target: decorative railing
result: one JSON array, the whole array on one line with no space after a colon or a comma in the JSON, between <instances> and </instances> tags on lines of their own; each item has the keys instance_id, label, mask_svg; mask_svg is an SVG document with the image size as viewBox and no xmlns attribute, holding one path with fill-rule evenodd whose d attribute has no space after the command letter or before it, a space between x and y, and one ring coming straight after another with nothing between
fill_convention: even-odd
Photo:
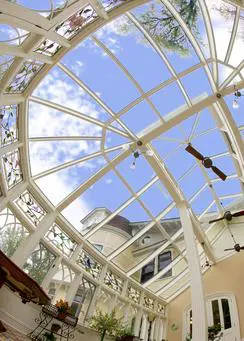
<instances>
[{"instance_id":1,"label":"decorative railing","mask_svg":"<svg viewBox=\"0 0 244 341\"><path fill-rule=\"evenodd\" d=\"M100 275L102 267L102 265L100 264L83 250L82 251L76 261L78 265L79 265L87 272L91 274L94 279L98 279Z\"/></svg>"},{"instance_id":2,"label":"decorative railing","mask_svg":"<svg viewBox=\"0 0 244 341\"><path fill-rule=\"evenodd\" d=\"M128 294L127 292L129 299L130 299L136 303L139 304L140 300L140 291L136 289L132 286L128 286Z\"/></svg>"},{"instance_id":3,"label":"decorative railing","mask_svg":"<svg viewBox=\"0 0 244 341\"><path fill-rule=\"evenodd\" d=\"M121 293L122 292L123 282L119 277L109 270L108 270L105 276L104 281L105 285L106 285L112 289L116 291Z\"/></svg>"},{"instance_id":4,"label":"decorative railing","mask_svg":"<svg viewBox=\"0 0 244 341\"><path fill-rule=\"evenodd\" d=\"M154 300L148 296L146 295L144 295L143 303L143 307L144 305L147 309L154 310Z\"/></svg>"}]
</instances>

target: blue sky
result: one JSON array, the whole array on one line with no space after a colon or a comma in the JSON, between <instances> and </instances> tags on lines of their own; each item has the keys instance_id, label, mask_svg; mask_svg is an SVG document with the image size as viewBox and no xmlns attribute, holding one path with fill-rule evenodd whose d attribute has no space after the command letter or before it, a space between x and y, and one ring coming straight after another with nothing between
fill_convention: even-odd
<instances>
[{"instance_id":1,"label":"blue sky","mask_svg":"<svg viewBox=\"0 0 244 341\"><path fill-rule=\"evenodd\" d=\"M98 125L87 122L69 114L30 101L29 114L29 137L52 136L82 136L103 137L103 143L99 140L86 141L30 142L29 145L32 175L34 175L59 165L99 151L104 143L105 149L129 142L131 141L115 132L104 131ZM61 62L88 86L111 110L115 114L141 96L140 92L102 48L100 48L90 36L64 56ZM63 211L64 216L80 231L81 227L80 220L95 208L103 206L113 211L129 199L156 175L142 154L137 161L135 170L129 169L134 157L129 157L116 167L117 175L113 169L103 177ZM94 34L113 54L116 59L125 67L144 92L151 90L172 77L167 67L153 48L143 40L142 34L135 28L129 33L121 32L119 26L128 22L127 18L123 16L108 24ZM191 198L207 180L197 165L189 175L180 180L185 171L195 164L195 159L184 150L196 118L196 114L151 143L177 181L187 199ZM102 122L110 121L111 115L56 65L36 89L34 95L75 110ZM35 181L52 202L56 205L82 183L108 163L104 156L98 156L93 159L64 169ZM206 156L213 155L227 151L226 145L210 111L206 109L201 113L192 144ZM152 123L157 122L160 118L147 101L142 100L119 118L135 135ZM161 118L186 102L176 82L170 84L148 97L160 114ZM157 182L139 198L155 217L173 201L163 185ZM180 79L191 100L203 93L211 94L211 88L204 69L200 68ZM199 63L199 59L191 47L191 54L185 58L174 52L163 51L176 72L181 72ZM150 220L150 216L136 200L120 213L132 221ZM229 32L226 28L226 21L214 12L210 12L214 25L217 47L222 33L222 40L228 41ZM213 184L219 196L238 193L241 187L235 178L224 183L219 181ZM207 187L191 205L198 215L210 204L214 198ZM236 172L230 156L216 158L213 162L229 175ZM210 57L206 41L206 32L201 15L198 22L201 39L205 45L201 47L206 58ZM243 125L243 115L232 109L233 95L225 98L237 125ZM236 53L239 46L237 41L231 58L233 66L237 65L239 58ZM148 9L148 4L131 11L137 17ZM221 81L225 79L229 72L220 66ZM106 154L109 160L117 156L123 149ZM219 59L223 58L226 43L218 49ZM18 3L31 7L33 2L24 0ZM132 189L128 190L118 175L123 177ZM210 128L217 128L206 135L200 135ZM125 129L117 122L112 125L121 130ZM216 178L211 171L206 171L211 179ZM47 1L38 4L44 9ZM174 211L171 216L178 213Z\"/></svg>"}]
</instances>

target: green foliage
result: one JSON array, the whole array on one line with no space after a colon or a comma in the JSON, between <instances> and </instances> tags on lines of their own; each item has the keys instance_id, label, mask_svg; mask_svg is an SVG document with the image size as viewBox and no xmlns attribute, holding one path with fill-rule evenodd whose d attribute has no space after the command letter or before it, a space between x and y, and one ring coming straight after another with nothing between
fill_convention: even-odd
<instances>
[{"instance_id":1,"label":"green foliage","mask_svg":"<svg viewBox=\"0 0 244 341\"><path fill-rule=\"evenodd\" d=\"M131 327L125 326L127 327L121 326L122 327L118 329L116 335L118 339L118 340L123 337L130 336L134 336L133 332Z\"/></svg>"},{"instance_id":2,"label":"green foliage","mask_svg":"<svg viewBox=\"0 0 244 341\"><path fill-rule=\"evenodd\" d=\"M29 257L23 268L29 275L39 283L41 283L53 263L55 259L55 257L48 249L44 247L44 245L40 243L39 248L32 252L32 253Z\"/></svg>"},{"instance_id":3,"label":"green foliage","mask_svg":"<svg viewBox=\"0 0 244 341\"><path fill-rule=\"evenodd\" d=\"M5 230L1 232L0 245L0 249L9 257L11 257L20 244L22 240L24 240L26 236L26 231L20 227L13 226L9 225Z\"/></svg>"},{"instance_id":4,"label":"green foliage","mask_svg":"<svg viewBox=\"0 0 244 341\"><path fill-rule=\"evenodd\" d=\"M208 339L209 341L220 340L222 337L222 333L220 333L221 331L221 326L220 324L216 324L216 325L209 326L208 329ZM189 335L186 337L186 341L191 341L191 337Z\"/></svg>"},{"instance_id":5,"label":"green foliage","mask_svg":"<svg viewBox=\"0 0 244 341\"><path fill-rule=\"evenodd\" d=\"M121 320L116 318L115 311L114 309L111 313L112 314L104 313L100 310L98 310L95 315L91 318L90 323L90 327L94 329L98 332L101 337L101 341L103 341L104 338L106 334L113 336L115 336L116 335L118 330L120 330L121 326Z\"/></svg>"},{"instance_id":6,"label":"green foliage","mask_svg":"<svg viewBox=\"0 0 244 341\"><path fill-rule=\"evenodd\" d=\"M170 11L160 1L148 6L146 11L142 14L138 18L143 27L148 31L153 38L158 44L160 46L170 51L176 52L182 55L186 55L189 54L190 46L188 39L181 25ZM187 26L195 37L200 35L197 26L197 22L200 11L196 0L172 0L170 2L175 8ZM132 30L134 26L128 23L121 26L121 30L123 33L127 33Z\"/></svg>"},{"instance_id":7,"label":"green foliage","mask_svg":"<svg viewBox=\"0 0 244 341\"><path fill-rule=\"evenodd\" d=\"M44 334L45 340L52 341L56 341L56 338L52 332L47 332Z\"/></svg>"}]
</instances>

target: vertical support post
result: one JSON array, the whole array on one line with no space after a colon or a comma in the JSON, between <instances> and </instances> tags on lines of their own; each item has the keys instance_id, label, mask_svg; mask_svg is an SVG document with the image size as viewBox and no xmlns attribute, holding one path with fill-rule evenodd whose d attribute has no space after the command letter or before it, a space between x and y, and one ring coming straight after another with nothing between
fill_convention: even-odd
<instances>
[{"instance_id":1,"label":"vertical support post","mask_svg":"<svg viewBox=\"0 0 244 341\"><path fill-rule=\"evenodd\" d=\"M159 319L159 323L158 336L158 341L161 341L163 337L164 331L164 325L162 319Z\"/></svg>"},{"instance_id":2,"label":"vertical support post","mask_svg":"<svg viewBox=\"0 0 244 341\"><path fill-rule=\"evenodd\" d=\"M20 267L22 267L31 253L33 252L40 241L41 238L43 237L54 222L56 218L57 214L56 212L52 212L47 214L37 226L35 232L28 237L24 241L17 249L11 258L12 261Z\"/></svg>"},{"instance_id":3,"label":"vertical support post","mask_svg":"<svg viewBox=\"0 0 244 341\"><path fill-rule=\"evenodd\" d=\"M154 327L154 331L152 340L158 341L158 335L159 327L160 319L158 316L155 321L153 322L155 322Z\"/></svg>"},{"instance_id":4,"label":"vertical support post","mask_svg":"<svg viewBox=\"0 0 244 341\"><path fill-rule=\"evenodd\" d=\"M59 266L60 265L62 260L62 256L60 256L56 258L55 262L51 268L50 268L41 284L42 288L46 291L48 290L48 287L52 279L58 270Z\"/></svg>"},{"instance_id":5,"label":"vertical support post","mask_svg":"<svg viewBox=\"0 0 244 341\"><path fill-rule=\"evenodd\" d=\"M82 278L83 274L81 273L77 273L74 280L72 282L67 292L65 300L67 301L69 305L71 305L78 289L80 285Z\"/></svg>"},{"instance_id":6,"label":"vertical support post","mask_svg":"<svg viewBox=\"0 0 244 341\"><path fill-rule=\"evenodd\" d=\"M134 326L134 330L133 331L135 336L138 337L139 337L140 331L141 321L143 313L142 309L140 308L136 315L135 320Z\"/></svg>"},{"instance_id":7,"label":"vertical support post","mask_svg":"<svg viewBox=\"0 0 244 341\"><path fill-rule=\"evenodd\" d=\"M186 248L186 253L187 257L190 276L191 290L192 309L193 319L193 332L192 341L208 341L207 323L205 301L202 280L202 276L200 264L199 257L197 250L195 238L193 230L193 224L186 204L182 204L179 208L182 227L184 232L184 236Z\"/></svg>"},{"instance_id":8,"label":"vertical support post","mask_svg":"<svg viewBox=\"0 0 244 341\"><path fill-rule=\"evenodd\" d=\"M155 319L153 322L152 320L150 335L150 339L148 340L154 341L154 333L156 321Z\"/></svg>"},{"instance_id":9,"label":"vertical support post","mask_svg":"<svg viewBox=\"0 0 244 341\"><path fill-rule=\"evenodd\" d=\"M100 295L101 289L101 284L97 286L89 308L87 313L87 317L89 318L93 316L96 309L96 304ZM103 266L101 273L99 277L100 284L101 283L103 283L106 275L108 265L107 264Z\"/></svg>"},{"instance_id":10,"label":"vertical support post","mask_svg":"<svg viewBox=\"0 0 244 341\"><path fill-rule=\"evenodd\" d=\"M148 341L148 337L149 323L150 323L147 317L146 318L145 331L143 341Z\"/></svg>"},{"instance_id":11,"label":"vertical support post","mask_svg":"<svg viewBox=\"0 0 244 341\"><path fill-rule=\"evenodd\" d=\"M147 324L147 318L145 314L146 313L143 313L142 320L142 322L140 334L140 339L144 340L146 332Z\"/></svg>"},{"instance_id":12,"label":"vertical support post","mask_svg":"<svg viewBox=\"0 0 244 341\"><path fill-rule=\"evenodd\" d=\"M76 263L75 262L77 258L81 252L83 247L83 244L81 244L77 245L77 246L70 258L70 262L72 263Z\"/></svg>"}]
</instances>

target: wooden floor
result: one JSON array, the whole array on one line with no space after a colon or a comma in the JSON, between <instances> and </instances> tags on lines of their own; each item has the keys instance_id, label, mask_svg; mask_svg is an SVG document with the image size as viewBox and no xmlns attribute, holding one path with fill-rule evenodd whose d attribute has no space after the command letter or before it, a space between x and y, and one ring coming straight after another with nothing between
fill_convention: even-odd
<instances>
[{"instance_id":1,"label":"wooden floor","mask_svg":"<svg viewBox=\"0 0 244 341\"><path fill-rule=\"evenodd\" d=\"M25 335L22 334L17 331L9 326L5 323L3 323L7 331L3 333L0 333L0 341L30 341L31 339Z\"/></svg>"}]
</instances>

